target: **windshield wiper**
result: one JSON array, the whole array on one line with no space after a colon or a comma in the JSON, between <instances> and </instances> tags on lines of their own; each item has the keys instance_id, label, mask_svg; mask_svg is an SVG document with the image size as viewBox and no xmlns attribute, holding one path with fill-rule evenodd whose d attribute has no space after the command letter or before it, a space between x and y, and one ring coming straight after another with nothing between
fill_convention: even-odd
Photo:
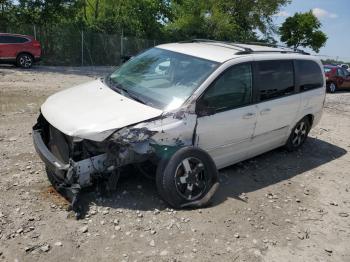
<instances>
[{"instance_id":1,"label":"windshield wiper","mask_svg":"<svg viewBox=\"0 0 350 262\"><path fill-rule=\"evenodd\" d=\"M121 84L113 82L110 76L109 75L108 80L109 86L114 90L121 94L125 96L141 103L147 105L147 102L143 100L138 96L132 93L121 85Z\"/></svg>"}]
</instances>

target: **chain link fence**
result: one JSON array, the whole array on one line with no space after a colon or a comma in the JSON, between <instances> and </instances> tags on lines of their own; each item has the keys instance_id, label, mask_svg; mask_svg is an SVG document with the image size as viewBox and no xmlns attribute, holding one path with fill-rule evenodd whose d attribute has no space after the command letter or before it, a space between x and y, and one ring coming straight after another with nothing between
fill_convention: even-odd
<instances>
[{"instance_id":1,"label":"chain link fence","mask_svg":"<svg viewBox=\"0 0 350 262\"><path fill-rule=\"evenodd\" d=\"M43 27L32 25L25 25L15 28L6 28L5 32L9 33L24 34L34 36L37 40L41 42L42 50L42 65L67 66L112 66L119 65L124 59L161 43L157 40L142 39L134 37L126 37L121 34L108 34L100 33L89 30L84 30L73 25L64 24L51 27Z\"/></svg>"}]
</instances>

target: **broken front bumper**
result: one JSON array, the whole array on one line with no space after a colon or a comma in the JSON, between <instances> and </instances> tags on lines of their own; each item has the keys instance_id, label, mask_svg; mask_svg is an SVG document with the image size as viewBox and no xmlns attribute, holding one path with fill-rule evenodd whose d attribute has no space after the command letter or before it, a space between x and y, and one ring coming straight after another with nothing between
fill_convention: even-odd
<instances>
[{"instance_id":1,"label":"broken front bumper","mask_svg":"<svg viewBox=\"0 0 350 262\"><path fill-rule=\"evenodd\" d=\"M72 210L75 212L78 219L81 215L81 211L82 209L79 203L79 196L82 187L91 185L91 173L101 171L106 158L106 154L96 156L76 162L70 160L68 164L64 163L55 156L49 149L44 140L43 131L37 124L33 129L33 141L35 149L39 156L45 164L48 177L54 188L68 200L70 201Z\"/></svg>"},{"instance_id":2,"label":"broken front bumper","mask_svg":"<svg viewBox=\"0 0 350 262\"><path fill-rule=\"evenodd\" d=\"M54 174L58 176L59 179L64 179L64 177L69 168L69 166L71 165L62 163L57 157L53 155L47 147L43 140L41 133L41 130L39 130L33 129L33 141L35 149L39 156L45 164L47 168L51 170Z\"/></svg>"}]
</instances>

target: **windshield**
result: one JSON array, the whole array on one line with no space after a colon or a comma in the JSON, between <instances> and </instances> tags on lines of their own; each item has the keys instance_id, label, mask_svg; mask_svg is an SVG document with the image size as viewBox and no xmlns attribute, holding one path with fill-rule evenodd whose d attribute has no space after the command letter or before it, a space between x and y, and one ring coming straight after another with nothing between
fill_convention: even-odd
<instances>
[{"instance_id":1,"label":"windshield","mask_svg":"<svg viewBox=\"0 0 350 262\"><path fill-rule=\"evenodd\" d=\"M332 70L332 68L324 67L324 72L327 73L331 72Z\"/></svg>"},{"instance_id":2,"label":"windshield","mask_svg":"<svg viewBox=\"0 0 350 262\"><path fill-rule=\"evenodd\" d=\"M137 56L123 65L116 71L110 75L109 80L110 87L120 91L126 95L150 106L165 110L170 110L178 108L200 85L215 69L218 65L218 63L158 48L153 48Z\"/></svg>"}]
</instances>

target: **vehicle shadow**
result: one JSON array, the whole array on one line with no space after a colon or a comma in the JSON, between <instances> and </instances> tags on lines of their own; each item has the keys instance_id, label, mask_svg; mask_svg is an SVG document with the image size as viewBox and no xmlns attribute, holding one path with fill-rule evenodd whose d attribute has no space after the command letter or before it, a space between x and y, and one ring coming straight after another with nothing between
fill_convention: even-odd
<instances>
[{"instance_id":1,"label":"vehicle shadow","mask_svg":"<svg viewBox=\"0 0 350 262\"><path fill-rule=\"evenodd\" d=\"M345 149L316 138L308 138L303 147L299 150L295 152L288 152L282 148L277 149L225 169L220 171L221 178L220 181L221 183L220 188L213 199L213 205L219 204L230 197L241 200L243 199L239 197L242 193L249 193L292 178L296 176L305 174L306 172L328 163L348 153ZM318 173L319 177L324 174Z\"/></svg>"},{"instance_id":2,"label":"vehicle shadow","mask_svg":"<svg viewBox=\"0 0 350 262\"><path fill-rule=\"evenodd\" d=\"M328 163L346 154L346 150L337 146L316 138L308 138L304 146L299 150L291 153L282 148L277 149L272 151L221 170L219 171L220 181L220 185L219 189L212 199L210 207L218 205L229 198L234 198L238 200L243 201L239 196L243 193L252 192L289 179ZM88 212L89 207L92 203L102 207L108 207L112 209L128 209L146 211L158 209L162 210L169 207L159 198L154 181L144 178L135 171L129 172L128 176L120 180L117 191L108 197L101 197L95 192L84 193L81 199L83 204L85 213Z\"/></svg>"}]
</instances>

